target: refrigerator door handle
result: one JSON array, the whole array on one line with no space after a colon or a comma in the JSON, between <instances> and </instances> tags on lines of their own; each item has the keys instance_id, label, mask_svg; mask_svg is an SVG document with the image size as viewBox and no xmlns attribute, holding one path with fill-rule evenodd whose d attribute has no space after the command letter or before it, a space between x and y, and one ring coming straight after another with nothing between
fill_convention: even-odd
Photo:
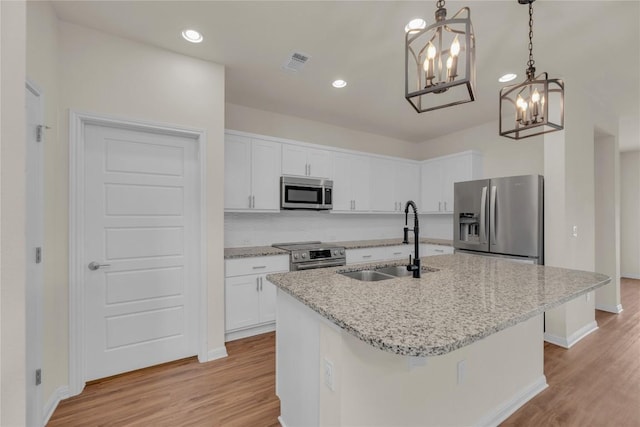
<instances>
[{"instance_id":1,"label":"refrigerator door handle","mask_svg":"<svg viewBox=\"0 0 640 427\"><path fill-rule=\"evenodd\" d=\"M490 202L490 245L496 245L497 240L496 233L496 197L497 189L496 185L491 187Z\"/></svg>"},{"instance_id":2,"label":"refrigerator door handle","mask_svg":"<svg viewBox=\"0 0 640 427\"><path fill-rule=\"evenodd\" d=\"M479 220L480 224L480 240L482 244L487 243L486 226L486 206L487 188L485 185L482 189Z\"/></svg>"}]
</instances>

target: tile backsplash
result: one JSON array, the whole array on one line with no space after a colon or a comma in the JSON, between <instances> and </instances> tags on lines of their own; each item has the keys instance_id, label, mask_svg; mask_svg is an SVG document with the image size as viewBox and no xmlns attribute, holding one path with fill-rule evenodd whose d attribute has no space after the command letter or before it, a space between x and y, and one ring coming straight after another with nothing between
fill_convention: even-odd
<instances>
[{"instance_id":1,"label":"tile backsplash","mask_svg":"<svg viewBox=\"0 0 640 427\"><path fill-rule=\"evenodd\" d=\"M404 223L404 214L345 214L311 211L283 211L276 213L225 213L225 247L263 246L278 242L291 242L316 240L328 242L335 241L402 238ZM452 215L420 215L421 237L452 239ZM414 222L410 216L410 228Z\"/></svg>"}]
</instances>

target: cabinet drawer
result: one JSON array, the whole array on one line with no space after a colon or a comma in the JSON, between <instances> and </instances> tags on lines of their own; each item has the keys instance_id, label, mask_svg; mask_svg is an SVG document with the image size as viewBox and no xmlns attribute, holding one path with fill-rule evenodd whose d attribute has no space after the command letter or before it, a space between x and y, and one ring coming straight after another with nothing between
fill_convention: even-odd
<instances>
[{"instance_id":1,"label":"cabinet drawer","mask_svg":"<svg viewBox=\"0 0 640 427\"><path fill-rule=\"evenodd\" d=\"M410 254L413 255L414 251L414 244L408 245L403 245L388 247L387 250L387 259L401 259L408 258Z\"/></svg>"},{"instance_id":2,"label":"cabinet drawer","mask_svg":"<svg viewBox=\"0 0 640 427\"><path fill-rule=\"evenodd\" d=\"M225 260L225 277L229 277L253 274L258 274L276 272L289 271L289 255L278 255L276 256L256 257L233 259Z\"/></svg>"},{"instance_id":3,"label":"cabinet drawer","mask_svg":"<svg viewBox=\"0 0 640 427\"><path fill-rule=\"evenodd\" d=\"M349 264L362 263L378 261L388 259L389 255L388 248L384 247L371 247L373 248L352 249L346 250L346 263Z\"/></svg>"},{"instance_id":4,"label":"cabinet drawer","mask_svg":"<svg viewBox=\"0 0 640 427\"><path fill-rule=\"evenodd\" d=\"M447 254L452 254L454 251L453 247L449 246L440 245L424 244L420 245L421 256L427 256Z\"/></svg>"}]
</instances>

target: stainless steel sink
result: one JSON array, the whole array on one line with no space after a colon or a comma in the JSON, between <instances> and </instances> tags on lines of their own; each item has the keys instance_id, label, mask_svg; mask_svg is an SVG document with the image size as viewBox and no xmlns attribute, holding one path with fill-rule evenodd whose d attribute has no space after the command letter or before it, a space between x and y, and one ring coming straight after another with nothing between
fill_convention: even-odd
<instances>
[{"instance_id":1,"label":"stainless steel sink","mask_svg":"<svg viewBox=\"0 0 640 427\"><path fill-rule=\"evenodd\" d=\"M340 274L357 280L370 282L384 280L392 279L395 277L390 275L381 273L377 271L371 270L360 270L362 271L344 272L338 274Z\"/></svg>"},{"instance_id":2,"label":"stainless steel sink","mask_svg":"<svg viewBox=\"0 0 640 427\"><path fill-rule=\"evenodd\" d=\"M390 275L397 277L401 277L412 276L412 272L407 270L407 267L404 265L397 266L392 266L377 268L374 271Z\"/></svg>"}]
</instances>

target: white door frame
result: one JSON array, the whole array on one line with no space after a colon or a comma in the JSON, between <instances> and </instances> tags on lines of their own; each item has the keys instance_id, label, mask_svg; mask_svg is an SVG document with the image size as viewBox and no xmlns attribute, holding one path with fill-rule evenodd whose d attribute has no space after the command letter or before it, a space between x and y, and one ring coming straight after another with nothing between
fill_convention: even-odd
<instances>
[{"instance_id":1,"label":"white door frame","mask_svg":"<svg viewBox=\"0 0 640 427\"><path fill-rule=\"evenodd\" d=\"M198 284L199 292L197 342L198 340L198 358L201 363L207 361L207 273L206 264L207 251L206 240L207 230L206 223L206 131L199 129L187 128L175 125L127 119L70 110L69 116L69 273L69 390L71 396L79 394L85 386L84 351L84 278L86 267L80 263L84 248L84 190L85 186L84 167L84 129L86 125L111 126L125 129L179 136L194 139L197 145L200 187L199 208L200 221L198 234L200 253L199 267L200 279Z\"/></svg>"},{"instance_id":2,"label":"white door frame","mask_svg":"<svg viewBox=\"0 0 640 427\"><path fill-rule=\"evenodd\" d=\"M35 383L35 369L42 369L43 345L43 289L44 273L36 283L27 283L27 296L36 295L37 299L27 298L26 303L26 329L27 351L32 353L27 356L26 374L27 388L33 387ZM38 97L38 120L43 127L40 141L35 143L40 145L35 158L29 155L31 151L27 150L26 164L37 166L38 176L34 177L38 180L39 192L27 192L27 206L36 207L35 212L27 212L26 219L27 230L40 229L39 234L35 238L40 243L40 247L44 248L44 147L44 102L43 93L37 85L27 78L25 86L25 90L30 92ZM28 390L27 398L33 397L36 401L32 403L35 412L28 414L26 420L38 426L43 425L43 401L42 384L35 387L35 396L31 396ZM27 266L34 262L35 252L32 253L33 247L27 247ZM31 222L33 219L41 223L39 228L35 228ZM34 325L32 319L36 319ZM35 364L31 365L30 361Z\"/></svg>"}]
</instances>

